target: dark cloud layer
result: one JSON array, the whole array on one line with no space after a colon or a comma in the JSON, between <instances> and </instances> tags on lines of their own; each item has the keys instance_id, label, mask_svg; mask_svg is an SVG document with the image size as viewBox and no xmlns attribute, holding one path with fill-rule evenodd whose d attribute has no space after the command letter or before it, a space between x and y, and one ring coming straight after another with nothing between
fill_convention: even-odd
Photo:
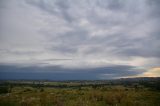
<instances>
[{"instance_id":1,"label":"dark cloud layer","mask_svg":"<svg viewBox=\"0 0 160 106\"><path fill-rule=\"evenodd\" d=\"M128 66L119 66L121 65L115 66L104 67L90 68L84 68L78 69L64 68L60 66L41 67L34 67L36 66L28 67L20 67L14 66L0 65L0 79L42 79L59 80L92 80L97 79L95 80L102 79L109 79L121 77L133 75L136 75L143 72L145 70L136 70L135 71L136 67Z\"/></svg>"}]
</instances>

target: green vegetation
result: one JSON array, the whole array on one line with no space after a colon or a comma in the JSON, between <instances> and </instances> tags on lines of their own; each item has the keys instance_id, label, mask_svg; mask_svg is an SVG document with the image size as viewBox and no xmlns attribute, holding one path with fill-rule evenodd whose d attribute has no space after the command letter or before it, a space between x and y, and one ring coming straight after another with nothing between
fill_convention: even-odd
<instances>
[{"instance_id":1,"label":"green vegetation","mask_svg":"<svg viewBox=\"0 0 160 106\"><path fill-rule=\"evenodd\" d=\"M99 84L103 82L100 82L95 84L94 80L92 83L87 81L81 82L71 82L67 81L69 82L48 82L49 85L53 85L55 86L49 86L46 84L42 84L40 87L39 83L37 84L33 83L31 84L21 83L21 85L18 81L18 83L9 82L1 84L0 89L0 106L160 106L160 91L156 89L142 85L141 83L133 82L122 84L113 84L115 83L109 84Z\"/></svg>"}]
</instances>

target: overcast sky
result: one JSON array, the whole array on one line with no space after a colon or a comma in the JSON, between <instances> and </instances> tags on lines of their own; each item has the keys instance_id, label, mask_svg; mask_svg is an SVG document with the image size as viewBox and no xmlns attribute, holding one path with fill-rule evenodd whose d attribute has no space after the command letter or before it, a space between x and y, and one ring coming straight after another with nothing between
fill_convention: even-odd
<instances>
[{"instance_id":1,"label":"overcast sky","mask_svg":"<svg viewBox=\"0 0 160 106\"><path fill-rule=\"evenodd\" d=\"M76 79L106 79L126 77L155 77L160 76L160 0L0 0L0 79L51 79L55 80Z\"/></svg>"}]
</instances>

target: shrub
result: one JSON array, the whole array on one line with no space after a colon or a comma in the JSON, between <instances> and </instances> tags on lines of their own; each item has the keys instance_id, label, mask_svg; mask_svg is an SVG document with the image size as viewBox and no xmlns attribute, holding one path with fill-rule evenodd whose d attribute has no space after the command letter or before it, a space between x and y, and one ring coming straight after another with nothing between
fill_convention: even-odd
<instances>
[{"instance_id":1,"label":"shrub","mask_svg":"<svg viewBox=\"0 0 160 106\"><path fill-rule=\"evenodd\" d=\"M3 94L8 93L8 87L0 87L0 94Z\"/></svg>"},{"instance_id":2,"label":"shrub","mask_svg":"<svg viewBox=\"0 0 160 106\"><path fill-rule=\"evenodd\" d=\"M30 89L30 88L26 88L23 92L33 91Z\"/></svg>"},{"instance_id":3,"label":"shrub","mask_svg":"<svg viewBox=\"0 0 160 106\"><path fill-rule=\"evenodd\" d=\"M43 92L45 90L42 88L41 87L40 92Z\"/></svg>"}]
</instances>

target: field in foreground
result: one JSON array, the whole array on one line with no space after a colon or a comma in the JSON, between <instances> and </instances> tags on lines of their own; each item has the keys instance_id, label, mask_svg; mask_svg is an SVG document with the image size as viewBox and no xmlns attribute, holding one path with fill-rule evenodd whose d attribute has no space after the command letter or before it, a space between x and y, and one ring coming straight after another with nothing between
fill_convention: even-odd
<instances>
[{"instance_id":1,"label":"field in foreground","mask_svg":"<svg viewBox=\"0 0 160 106\"><path fill-rule=\"evenodd\" d=\"M0 91L0 106L160 106L160 94L159 85L159 81L147 81L136 81L121 81L117 80L119 81L112 81L108 82L102 81L82 81L84 82L76 81L54 82L45 81L41 82L35 81L5 81L1 82Z\"/></svg>"}]
</instances>

